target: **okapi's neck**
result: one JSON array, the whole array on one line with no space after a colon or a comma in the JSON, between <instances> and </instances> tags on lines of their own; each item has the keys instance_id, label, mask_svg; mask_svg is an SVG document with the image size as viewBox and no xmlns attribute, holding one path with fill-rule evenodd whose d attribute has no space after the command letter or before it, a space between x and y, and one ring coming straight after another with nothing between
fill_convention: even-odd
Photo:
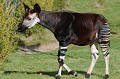
<instances>
[{"instance_id":1,"label":"okapi's neck","mask_svg":"<svg viewBox=\"0 0 120 79\"><path fill-rule=\"evenodd\" d=\"M43 9L39 15L40 22L40 26L41 25L46 28L50 30L52 32L56 31L55 30L54 24L53 23L54 19L52 17L51 19L51 14L50 13L52 12L48 11L43 11Z\"/></svg>"}]
</instances>

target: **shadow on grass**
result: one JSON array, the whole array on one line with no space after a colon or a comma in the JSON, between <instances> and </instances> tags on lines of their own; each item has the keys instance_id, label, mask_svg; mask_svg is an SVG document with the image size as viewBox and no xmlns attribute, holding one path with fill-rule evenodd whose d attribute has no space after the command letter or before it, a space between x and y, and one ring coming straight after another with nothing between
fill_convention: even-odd
<instances>
[{"instance_id":1,"label":"shadow on grass","mask_svg":"<svg viewBox=\"0 0 120 79\"><path fill-rule=\"evenodd\" d=\"M4 71L4 74L19 73L23 73L30 74L39 74L51 76L55 77L55 76L57 73L57 71L46 72L46 71L33 72L21 71ZM77 71L78 74L80 74L84 75L88 72L82 71ZM64 75L68 75L67 71L62 71L63 76ZM103 77L104 78L103 76L93 73L91 74L99 77Z\"/></svg>"}]
</instances>

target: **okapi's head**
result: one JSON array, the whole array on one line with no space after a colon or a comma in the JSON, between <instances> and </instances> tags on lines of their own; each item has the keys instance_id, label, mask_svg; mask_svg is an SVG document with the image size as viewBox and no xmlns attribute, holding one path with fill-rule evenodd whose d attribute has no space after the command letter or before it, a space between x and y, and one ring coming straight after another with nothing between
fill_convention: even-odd
<instances>
[{"instance_id":1,"label":"okapi's head","mask_svg":"<svg viewBox=\"0 0 120 79\"><path fill-rule=\"evenodd\" d=\"M23 3L25 10L25 11L22 21L19 25L17 29L18 32L23 32L27 29L32 27L36 24L40 22L39 15L41 11L41 9L39 5L37 3L35 4L33 9L30 9L27 5Z\"/></svg>"}]
</instances>

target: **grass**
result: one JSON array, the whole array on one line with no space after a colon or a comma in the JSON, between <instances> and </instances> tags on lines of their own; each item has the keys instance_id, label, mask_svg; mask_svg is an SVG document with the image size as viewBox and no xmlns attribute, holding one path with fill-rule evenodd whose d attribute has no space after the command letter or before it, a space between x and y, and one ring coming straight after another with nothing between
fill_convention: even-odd
<instances>
[{"instance_id":1,"label":"grass","mask_svg":"<svg viewBox=\"0 0 120 79\"><path fill-rule=\"evenodd\" d=\"M0 71L0 79L56 79L54 78L56 74L58 69L57 54L57 50L55 50L55 51L43 53L39 53L31 55L26 55L19 51L14 52L16 53L11 53L3 64L3 71ZM100 9L96 9L94 6L95 1L93 0L68 0L68 2L66 8L74 11L81 12L89 12L100 13L106 16L109 22L110 26L112 32L115 32L115 34L111 34L111 38L110 57L110 79L119 79L120 77L120 55L120 31L119 33L120 27L119 28L120 23L120 17L119 19L120 13L120 9L119 5L120 1L119 0L109 1L107 0L105 4L105 8L101 10ZM83 79L86 72L91 62L91 55L90 51L89 46L87 46L81 47L72 45L70 46L69 46L65 61L67 64L69 66L74 70L78 72L78 77L75 77L71 75L68 75L64 68L63 70L62 77L62 79ZM105 65L103 55L101 51L100 52L100 56L97 62L90 78L91 79L103 79L105 71ZM101 50L100 48L99 50Z\"/></svg>"},{"instance_id":2,"label":"grass","mask_svg":"<svg viewBox=\"0 0 120 79\"><path fill-rule=\"evenodd\" d=\"M54 79L54 78L56 74L58 69L57 54L57 50L55 50L55 51L43 53L39 53L31 55L28 55L18 52L10 54L6 60L3 65L4 72L1 71L0 79L34 79ZM64 68L63 71L62 79L83 79L86 72L91 62L91 55L90 51L89 46L79 47L80 46L76 46L70 45L72 46L69 46L65 61L72 69L78 72L78 77L75 77L71 75L68 75ZM110 51L110 56L111 54L110 61L110 79L119 79L120 77L120 62L119 64L120 57L119 59L120 52L119 48L120 48L118 45L120 44L119 41L119 35L112 35ZM91 79L103 79L105 67L103 56L102 52L100 52L100 58L98 60L90 78ZM117 40L114 40L115 39ZM86 50L87 49L89 50Z\"/></svg>"}]
</instances>

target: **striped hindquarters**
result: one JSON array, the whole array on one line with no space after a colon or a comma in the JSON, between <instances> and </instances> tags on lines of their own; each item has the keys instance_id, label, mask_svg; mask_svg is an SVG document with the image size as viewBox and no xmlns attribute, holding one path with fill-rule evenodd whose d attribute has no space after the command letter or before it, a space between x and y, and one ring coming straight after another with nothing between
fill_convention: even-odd
<instances>
[{"instance_id":1,"label":"striped hindquarters","mask_svg":"<svg viewBox=\"0 0 120 79\"><path fill-rule=\"evenodd\" d=\"M106 23L99 28L98 41L100 44L102 48L108 48L106 47L110 46L110 29L108 24Z\"/></svg>"}]
</instances>

